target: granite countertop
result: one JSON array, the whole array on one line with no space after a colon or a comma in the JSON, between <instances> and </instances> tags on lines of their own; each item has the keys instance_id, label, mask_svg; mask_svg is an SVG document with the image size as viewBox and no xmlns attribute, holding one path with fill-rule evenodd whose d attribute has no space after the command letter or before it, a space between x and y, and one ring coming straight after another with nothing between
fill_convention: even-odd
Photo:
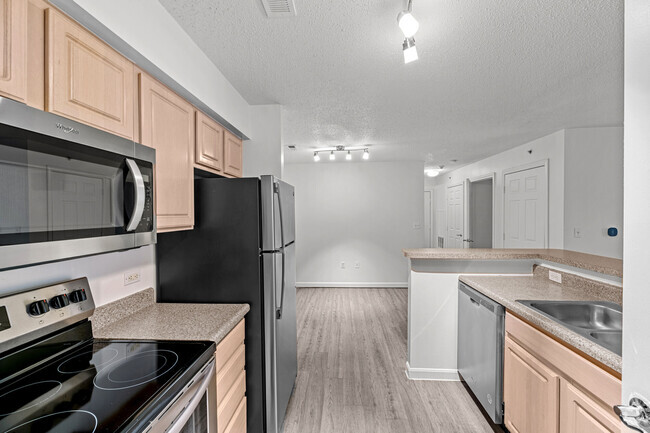
<instances>
[{"instance_id":1,"label":"granite countertop","mask_svg":"<svg viewBox=\"0 0 650 433\"><path fill-rule=\"evenodd\" d=\"M559 249L458 249L436 248L418 248L416 249L404 249L403 254L410 259L455 260L501 260L534 259L543 260L622 278L623 272L623 261L618 259Z\"/></svg>"},{"instance_id":2,"label":"granite countertop","mask_svg":"<svg viewBox=\"0 0 650 433\"><path fill-rule=\"evenodd\" d=\"M571 285L554 283L542 275L536 273L529 276L484 276L462 275L459 280L504 306L507 310L522 318L617 372L622 373L622 357L576 333L526 306L517 302L517 300L551 300L556 301L593 300L614 302L621 305L622 299L622 290L618 287L586 282L575 282Z\"/></svg>"},{"instance_id":3,"label":"granite countertop","mask_svg":"<svg viewBox=\"0 0 650 433\"><path fill-rule=\"evenodd\" d=\"M244 317L250 309L249 304L206 304L162 303L148 302L141 308L131 310L129 315L119 317L113 312L129 310L128 305L133 306L136 302L142 302L143 296L152 301L153 295L153 289L150 296L146 293L139 293L110 304L98 308L92 318L94 338L129 339L184 340L197 340L212 341L218 344ZM108 321L109 316L116 320Z\"/></svg>"}]
</instances>

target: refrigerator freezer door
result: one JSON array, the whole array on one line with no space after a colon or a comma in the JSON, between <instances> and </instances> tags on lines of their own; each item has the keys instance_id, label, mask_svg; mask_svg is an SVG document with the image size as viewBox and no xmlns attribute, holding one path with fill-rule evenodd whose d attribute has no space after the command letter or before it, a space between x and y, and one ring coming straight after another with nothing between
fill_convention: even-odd
<instances>
[{"instance_id":1,"label":"refrigerator freezer door","mask_svg":"<svg viewBox=\"0 0 650 433\"><path fill-rule=\"evenodd\" d=\"M282 431L282 427L288 403L292 393L297 373L297 340L296 317L295 262L295 246L292 244L285 249L285 253L263 253L264 281L265 338L266 348L266 383L271 385L266 388L267 425L267 433L278 433ZM283 256L285 263L285 283L284 298L282 301L282 276ZM279 319L276 313L281 301L283 305L283 313Z\"/></svg>"},{"instance_id":2,"label":"refrigerator freezer door","mask_svg":"<svg viewBox=\"0 0 650 433\"><path fill-rule=\"evenodd\" d=\"M284 246L292 243L295 239L295 220L294 187L271 176L261 176L261 182L260 189L262 208L262 250L267 252L280 250Z\"/></svg>"}]
</instances>

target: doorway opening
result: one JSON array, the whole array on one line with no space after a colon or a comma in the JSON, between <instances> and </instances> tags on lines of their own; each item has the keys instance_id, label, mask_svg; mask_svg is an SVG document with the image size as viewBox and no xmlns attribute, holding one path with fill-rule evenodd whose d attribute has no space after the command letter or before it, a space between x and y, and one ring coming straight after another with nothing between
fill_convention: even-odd
<instances>
[{"instance_id":1,"label":"doorway opening","mask_svg":"<svg viewBox=\"0 0 650 433\"><path fill-rule=\"evenodd\" d=\"M494 220L494 175L490 176L468 181L468 211L467 236L464 240L466 248L493 248Z\"/></svg>"}]
</instances>

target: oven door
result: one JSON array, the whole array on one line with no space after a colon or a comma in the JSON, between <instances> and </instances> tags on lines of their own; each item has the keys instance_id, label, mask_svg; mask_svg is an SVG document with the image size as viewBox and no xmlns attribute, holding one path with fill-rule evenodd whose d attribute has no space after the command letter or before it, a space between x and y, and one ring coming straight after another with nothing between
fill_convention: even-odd
<instances>
[{"instance_id":1,"label":"oven door","mask_svg":"<svg viewBox=\"0 0 650 433\"><path fill-rule=\"evenodd\" d=\"M153 209L153 149L148 156L142 149L137 157L135 150L143 147L131 141L82 125L66 120L73 127L61 126L48 134L37 132L38 127L19 123L23 120L29 119L53 124L60 117L45 113L33 113L29 107L13 105L12 101L0 100L0 269L15 267L131 248L155 241ZM86 139L88 144L79 143L80 139Z\"/></svg>"},{"instance_id":2,"label":"oven door","mask_svg":"<svg viewBox=\"0 0 650 433\"><path fill-rule=\"evenodd\" d=\"M179 394L151 424L145 433L217 433L217 426L216 380L215 376L216 366L215 361L213 357Z\"/></svg>"}]
</instances>

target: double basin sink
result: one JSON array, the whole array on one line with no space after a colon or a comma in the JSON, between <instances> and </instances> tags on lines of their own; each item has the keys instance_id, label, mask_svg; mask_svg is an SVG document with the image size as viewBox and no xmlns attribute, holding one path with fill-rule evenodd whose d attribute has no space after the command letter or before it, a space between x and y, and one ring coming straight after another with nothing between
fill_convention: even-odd
<instances>
[{"instance_id":1,"label":"double basin sink","mask_svg":"<svg viewBox=\"0 0 650 433\"><path fill-rule=\"evenodd\" d=\"M519 302L603 347L619 355L622 353L622 309L618 304L598 301L555 301L521 300Z\"/></svg>"}]
</instances>

